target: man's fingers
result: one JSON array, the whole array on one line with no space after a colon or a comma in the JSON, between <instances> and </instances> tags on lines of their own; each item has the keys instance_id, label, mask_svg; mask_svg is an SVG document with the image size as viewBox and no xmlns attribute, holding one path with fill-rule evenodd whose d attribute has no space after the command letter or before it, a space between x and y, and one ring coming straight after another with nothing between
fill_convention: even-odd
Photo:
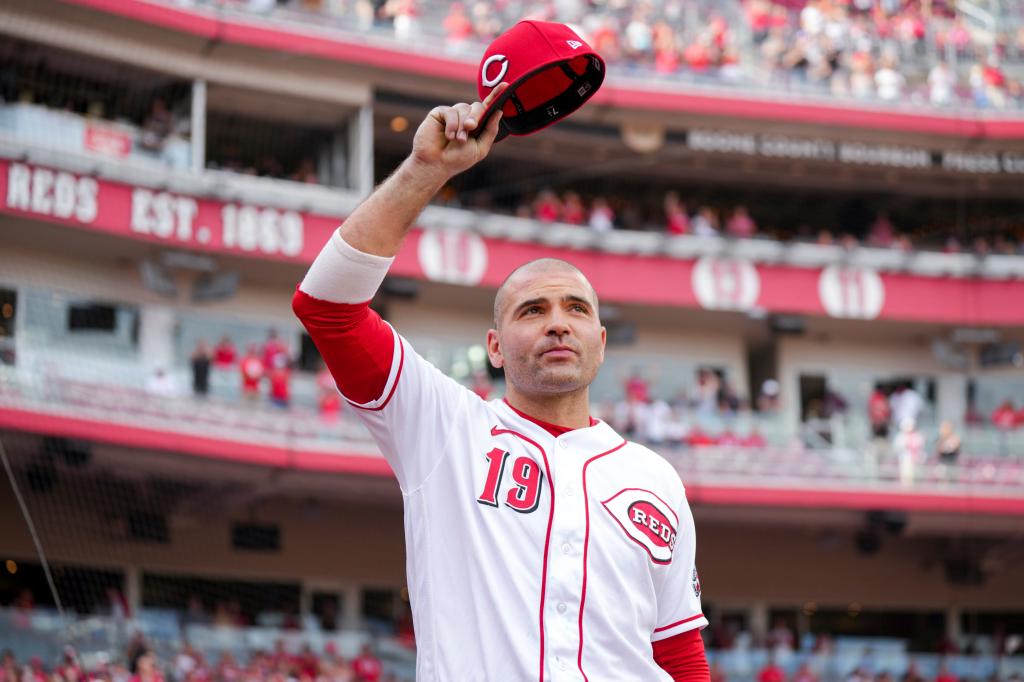
<instances>
[{"instance_id":1,"label":"man's fingers","mask_svg":"<svg viewBox=\"0 0 1024 682\"><path fill-rule=\"evenodd\" d=\"M508 87L508 82L502 82L497 85L488 95L483 101L482 104L485 109L491 105Z\"/></svg>"},{"instance_id":2,"label":"man's fingers","mask_svg":"<svg viewBox=\"0 0 1024 682\"><path fill-rule=\"evenodd\" d=\"M477 141L479 146L482 148L483 156L487 155L498 134L500 121L502 117L502 113L499 109L491 117L488 121L486 126L479 136Z\"/></svg>"},{"instance_id":3,"label":"man's fingers","mask_svg":"<svg viewBox=\"0 0 1024 682\"><path fill-rule=\"evenodd\" d=\"M458 125L456 129L456 139L463 141L468 140L466 121L470 113L471 109L470 105L464 103L460 103L453 106L458 116Z\"/></svg>"},{"instance_id":4,"label":"man's fingers","mask_svg":"<svg viewBox=\"0 0 1024 682\"><path fill-rule=\"evenodd\" d=\"M459 123L460 119L458 111L453 107L447 107L442 109L442 113L444 118L445 137L450 140L455 139L457 133L459 129Z\"/></svg>"}]
</instances>

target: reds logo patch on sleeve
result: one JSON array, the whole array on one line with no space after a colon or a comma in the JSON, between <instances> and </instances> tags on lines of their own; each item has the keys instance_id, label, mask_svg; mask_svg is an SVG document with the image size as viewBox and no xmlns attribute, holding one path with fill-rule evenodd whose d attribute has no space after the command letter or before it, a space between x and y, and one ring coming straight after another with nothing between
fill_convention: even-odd
<instances>
[{"instance_id":1,"label":"reds logo patch on sleeve","mask_svg":"<svg viewBox=\"0 0 1024 682\"><path fill-rule=\"evenodd\" d=\"M602 504L625 533L629 539L644 548L654 562L660 564L670 564L677 538L678 518L672 508L653 492L644 489L628 488L617 493Z\"/></svg>"}]
</instances>

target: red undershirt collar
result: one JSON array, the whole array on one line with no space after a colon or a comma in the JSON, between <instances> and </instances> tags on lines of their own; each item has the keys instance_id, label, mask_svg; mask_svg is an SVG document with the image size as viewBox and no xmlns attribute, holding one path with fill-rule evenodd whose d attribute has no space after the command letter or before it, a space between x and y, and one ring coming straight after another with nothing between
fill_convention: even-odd
<instances>
[{"instance_id":1,"label":"red undershirt collar","mask_svg":"<svg viewBox=\"0 0 1024 682\"><path fill-rule=\"evenodd\" d=\"M576 430L572 427L568 427L552 424L535 418L519 410L510 404L506 398L502 398L503 402L514 412L519 416L539 426L555 437L562 435L571 431ZM589 426L596 426L599 422L591 416L589 419Z\"/></svg>"}]
</instances>

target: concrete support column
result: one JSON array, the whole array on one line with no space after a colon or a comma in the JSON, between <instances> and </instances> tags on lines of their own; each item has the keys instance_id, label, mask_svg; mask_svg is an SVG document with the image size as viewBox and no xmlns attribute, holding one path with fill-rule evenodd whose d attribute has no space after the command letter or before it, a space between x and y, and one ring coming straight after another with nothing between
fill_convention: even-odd
<instances>
[{"instance_id":1,"label":"concrete support column","mask_svg":"<svg viewBox=\"0 0 1024 682\"><path fill-rule=\"evenodd\" d=\"M342 612L340 625L344 629L354 629L359 627L362 621L362 588L358 585L348 585L342 591Z\"/></svg>"},{"instance_id":2,"label":"concrete support column","mask_svg":"<svg viewBox=\"0 0 1024 682\"><path fill-rule=\"evenodd\" d=\"M191 112L191 170L196 173L201 173L205 167L206 120L207 116L207 84L205 80L197 79L192 83Z\"/></svg>"},{"instance_id":3,"label":"concrete support column","mask_svg":"<svg viewBox=\"0 0 1024 682\"><path fill-rule=\"evenodd\" d=\"M348 186L358 192L361 197L367 197L373 189L374 181L373 109L371 104L365 104L358 109L349 120L348 141L349 152L348 157L349 164L348 171Z\"/></svg>"},{"instance_id":4,"label":"concrete support column","mask_svg":"<svg viewBox=\"0 0 1024 682\"><path fill-rule=\"evenodd\" d=\"M137 617L142 606L142 573L141 569L135 566L128 566L125 571L124 595L127 602L129 610L133 617Z\"/></svg>"},{"instance_id":5,"label":"concrete support column","mask_svg":"<svg viewBox=\"0 0 1024 682\"><path fill-rule=\"evenodd\" d=\"M755 642L765 642L769 629L769 612L767 604L762 601L758 601L751 604L749 611L749 626Z\"/></svg>"},{"instance_id":6,"label":"concrete support column","mask_svg":"<svg viewBox=\"0 0 1024 682\"><path fill-rule=\"evenodd\" d=\"M166 306L152 305L147 305L140 308L139 313L139 336L138 340L139 356L142 366L150 370L160 367L169 371L173 368L174 358L175 318L174 309Z\"/></svg>"}]
</instances>

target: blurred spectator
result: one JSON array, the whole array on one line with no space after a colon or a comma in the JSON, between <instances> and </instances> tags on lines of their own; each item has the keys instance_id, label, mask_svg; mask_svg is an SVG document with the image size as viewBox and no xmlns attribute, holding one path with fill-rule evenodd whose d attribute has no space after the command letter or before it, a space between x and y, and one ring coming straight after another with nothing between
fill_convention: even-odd
<instances>
[{"instance_id":1,"label":"blurred spectator","mask_svg":"<svg viewBox=\"0 0 1024 682\"><path fill-rule=\"evenodd\" d=\"M256 344L249 344L246 354L241 360L239 366L242 382L242 392L244 399L255 400L259 395L259 386L267 368L260 356Z\"/></svg>"},{"instance_id":2,"label":"blurred spectator","mask_svg":"<svg viewBox=\"0 0 1024 682\"><path fill-rule=\"evenodd\" d=\"M213 358L214 365L220 369L225 369L231 367L236 362L237 352L235 346L229 336L224 335L217 344L214 349Z\"/></svg>"},{"instance_id":3,"label":"blurred spectator","mask_svg":"<svg viewBox=\"0 0 1024 682\"><path fill-rule=\"evenodd\" d=\"M318 408L321 418L327 421L335 421L340 414L342 406L340 393L332 375L326 366L321 366L316 376L316 383L318 390Z\"/></svg>"},{"instance_id":4,"label":"blurred spectator","mask_svg":"<svg viewBox=\"0 0 1024 682\"><path fill-rule=\"evenodd\" d=\"M485 401L490 399L491 394L493 387L488 372L483 369L473 371L471 387L472 392Z\"/></svg>"},{"instance_id":5,"label":"blurred spectator","mask_svg":"<svg viewBox=\"0 0 1024 682\"><path fill-rule=\"evenodd\" d=\"M882 59L880 67L875 73L874 78L877 91L877 95L880 99L888 101L896 101L901 97L906 83L906 79L897 69L895 58L890 55Z\"/></svg>"},{"instance_id":6,"label":"blurred spectator","mask_svg":"<svg viewBox=\"0 0 1024 682\"><path fill-rule=\"evenodd\" d=\"M289 406L290 402L290 394L291 372L287 356L279 354L275 356L274 363L268 374L270 386L269 393L270 399L272 404L278 407L285 408Z\"/></svg>"},{"instance_id":7,"label":"blurred spectator","mask_svg":"<svg viewBox=\"0 0 1024 682\"><path fill-rule=\"evenodd\" d=\"M190 363L192 375L192 383L193 393L199 397L205 397L209 394L211 359L205 340L199 339L190 358Z\"/></svg>"},{"instance_id":8,"label":"blurred spectator","mask_svg":"<svg viewBox=\"0 0 1024 682\"><path fill-rule=\"evenodd\" d=\"M884 248L888 248L894 245L896 238L896 233L895 228L890 220L886 211L879 211L874 222L870 227L867 242L869 246Z\"/></svg>"},{"instance_id":9,"label":"blurred spectator","mask_svg":"<svg viewBox=\"0 0 1024 682\"><path fill-rule=\"evenodd\" d=\"M913 485L915 467L924 462L925 452L924 447L925 443L922 435L916 428L915 420L909 418L904 418L899 422L900 430L893 441L893 449L898 459L899 473L901 484L907 486Z\"/></svg>"},{"instance_id":10,"label":"blurred spectator","mask_svg":"<svg viewBox=\"0 0 1024 682\"><path fill-rule=\"evenodd\" d=\"M161 98L156 98L153 102L151 110L144 121L142 133L139 143L143 149L153 152L158 152L162 150L166 139L173 131L174 123L173 117L165 101Z\"/></svg>"},{"instance_id":11,"label":"blurred spectator","mask_svg":"<svg viewBox=\"0 0 1024 682\"><path fill-rule=\"evenodd\" d=\"M163 367L157 367L147 381L145 388L146 392L154 396L168 398L176 396L178 392L176 382Z\"/></svg>"},{"instance_id":12,"label":"blurred spectator","mask_svg":"<svg viewBox=\"0 0 1024 682\"><path fill-rule=\"evenodd\" d=\"M906 670L900 679L900 682L925 682L923 677L920 673L916 662L912 659L911 659Z\"/></svg>"},{"instance_id":13,"label":"blurred spectator","mask_svg":"<svg viewBox=\"0 0 1024 682\"><path fill-rule=\"evenodd\" d=\"M812 669L809 662L805 661L801 663L801 664L794 675L792 682L818 682L818 678Z\"/></svg>"},{"instance_id":14,"label":"blurred spectator","mask_svg":"<svg viewBox=\"0 0 1024 682\"><path fill-rule=\"evenodd\" d=\"M459 46L470 38L473 32L473 25L466 13L464 4L461 2L452 2L447 15L442 23L448 43L454 46Z\"/></svg>"},{"instance_id":15,"label":"blurred spectator","mask_svg":"<svg viewBox=\"0 0 1024 682\"><path fill-rule=\"evenodd\" d=\"M669 192L665 194L664 202L664 206L666 230L669 235L683 235L689 233L690 229L690 221L687 213L686 206L680 199L676 192Z\"/></svg>"},{"instance_id":16,"label":"blurred spectator","mask_svg":"<svg viewBox=\"0 0 1024 682\"><path fill-rule=\"evenodd\" d=\"M779 403L780 383L775 379L767 379L762 384L757 400L757 411L764 413L772 413L777 411L779 407Z\"/></svg>"},{"instance_id":17,"label":"blurred spectator","mask_svg":"<svg viewBox=\"0 0 1024 682\"><path fill-rule=\"evenodd\" d=\"M795 640L793 632L787 625L784 619L777 617L771 630L768 634L767 643L769 649L775 650L790 651L794 650Z\"/></svg>"},{"instance_id":18,"label":"blurred spectator","mask_svg":"<svg viewBox=\"0 0 1024 682\"><path fill-rule=\"evenodd\" d=\"M694 234L698 236L717 236L719 233L719 226L717 214L711 207L706 206L702 206L692 220L691 225Z\"/></svg>"},{"instance_id":19,"label":"blurred spectator","mask_svg":"<svg viewBox=\"0 0 1024 682\"><path fill-rule=\"evenodd\" d=\"M589 221L589 227L596 232L606 232L614 229L614 213L607 201L600 197L593 200Z\"/></svg>"},{"instance_id":20,"label":"blurred spectator","mask_svg":"<svg viewBox=\"0 0 1024 682\"><path fill-rule=\"evenodd\" d=\"M786 682L786 675L782 667L778 664L774 655L770 655L769 659L765 666L759 672L757 678L757 682Z\"/></svg>"},{"instance_id":21,"label":"blurred spectator","mask_svg":"<svg viewBox=\"0 0 1024 682\"><path fill-rule=\"evenodd\" d=\"M742 205L738 205L734 210L727 223L727 231L729 235L738 238L749 238L753 237L757 229L756 224L747 211L746 207Z\"/></svg>"},{"instance_id":22,"label":"blurred spectator","mask_svg":"<svg viewBox=\"0 0 1024 682\"><path fill-rule=\"evenodd\" d=\"M134 668L135 673L131 678L130 682L164 682L163 676L156 664L156 659L155 655L152 651L146 650L136 658Z\"/></svg>"},{"instance_id":23,"label":"blurred spectator","mask_svg":"<svg viewBox=\"0 0 1024 682\"><path fill-rule=\"evenodd\" d=\"M928 76L929 96L929 100L933 105L941 107L947 106L952 103L954 95L954 90L956 83L956 77L948 65L943 61L939 61L931 69Z\"/></svg>"},{"instance_id":24,"label":"blurred spectator","mask_svg":"<svg viewBox=\"0 0 1024 682\"><path fill-rule=\"evenodd\" d=\"M352 665L356 678L360 682L378 682L382 673L382 668L380 660L373 654L369 646L364 645L360 654L352 661Z\"/></svg>"},{"instance_id":25,"label":"blurred spectator","mask_svg":"<svg viewBox=\"0 0 1024 682\"><path fill-rule=\"evenodd\" d=\"M286 362L289 360L287 346L278 337L278 333L276 329L270 329L262 349L262 360L265 367L272 368L276 366L278 357L283 356Z\"/></svg>"},{"instance_id":26,"label":"blurred spectator","mask_svg":"<svg viewBox=\"0 0 1024 682\"><path fill-rule=\"evenodd\" d=\"M587 211L580 197L576 192L568 191L565 194L562 206L561 221L568 224L575 225L584 225L587 221Z\"/></svg>"},{"instance_id":27,"label":"blurred spectator","mask_svg":"<svg viewBox=\"0 0 1024 682\"><path fill-rule=\"evenodd\" d=\"M908 381L900 384L890 398L890 403L893 423L899 425L908 420L916 423L924 407L924 400Z\"/></svg>"},{"instance_id":28,"label":"blurred spectator","mask_svg":"<svg viewBox=\"0 0 1024 682\"><path fill-rule=\"evenodd\" d=\"M951 466L955 465L961 450L961 441L960 437L956 432L951 422L947 421L943 421L940 426L936 447L936 452L939 462L945 466Z\"/></svg>"},{"instance_id":29,"label":"blurred spectator","mask_svg":"<svg viewBox=\"0 0 1024 682\"><path fill-rule=\"evenodd\" d=\"M1017 425L1017 415L1011 400L1006 400L994 410L991 416L992 423L999 431L1008 432L1016 429Z\"/></svg>"},{"instance_id":30,"label":"blurred spectator","mask_svg":"<svg viewBox=\"0 0 1024 682\"><path fill-rule=\"evenodd\" d=\"M546 189L540 192L535 200L533 205L534 217L541 222L550 223L559 221L561 214L561 203L554 191Z\"/></svg>"},{"instance_id":31,"label":"blurred spectator","mask_svg":"<svg viewBox=\"0 0 1024 682\"><path fill-rule=\"evenodd\" d=\"M959 678L955 675L951 673L947 664L944 660L940 665L934 682L959 682Z\"/></svg>"},{"instance_id":32,"label":"blurred spectator","mask_svg":"<svg viewBox=\"0 0 1024 682\"><path fill-rule=\"evenodd\" d=\"M740 445L744 447L753 448L763 448L767 446L767 442L756 426L753 426L747 436L741 439Z\"/></svg>"},{"instance_id":33,"label":"blurred spectator","mask_svg":"<svg viewBox=\"0 0 1024 682\"><path fill-rule=\"evenodd\" d=\"M641 369L637 367L632 370L629 376L624 383L624 389L627 400L631 402L640 402L645 403L650 400L650 383L643 375Z\"/></svg>"}]
</instances>

